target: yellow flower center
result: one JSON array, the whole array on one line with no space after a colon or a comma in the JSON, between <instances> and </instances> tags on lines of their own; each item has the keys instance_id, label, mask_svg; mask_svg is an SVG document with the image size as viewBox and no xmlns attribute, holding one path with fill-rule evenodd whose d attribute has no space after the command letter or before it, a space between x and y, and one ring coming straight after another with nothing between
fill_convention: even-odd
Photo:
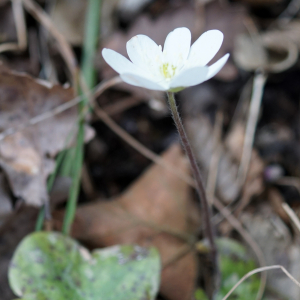
<instances>
[{"instance_id":1,"label":"yellow flower center","mask_svg":"<svg viewBox=\"0 0 300 300\"><path fill-rule=\"evenodd\" d=\"M163 75L166 79L171 79L175 74L177 68L173 65L171 65L168 63L164 63L160 68L160 70Z\"/></svg>"}]
</instances>

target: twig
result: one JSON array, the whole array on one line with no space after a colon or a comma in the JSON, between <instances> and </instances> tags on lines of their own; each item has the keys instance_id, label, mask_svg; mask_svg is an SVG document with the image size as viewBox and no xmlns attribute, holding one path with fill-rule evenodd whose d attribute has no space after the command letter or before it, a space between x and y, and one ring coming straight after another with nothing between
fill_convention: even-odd
<instances>
[{"instance_id":1,"label":"twig","mask_svg":"<svg viewBox=\"0 0 300 300\"><path fill-rule=\"evenodd\" d=\"M247 123L244 141L243 150L241 161L238 172L238 178L241 187L243 185L246 179L250 163L253 144L255 131L257 124L259 113L259 109L260 109L264 86L266 81L267 76L259 72L255 75L254 79L252 95L249 111L249 115Z\"/></svg>"},{"instance_id":2,"label":"twig","mask_svg":"<svg viewBox=\"0 0 300 300\"><path fill-rule=\"evenodd\" d=\"M27 34L25 18L24 11L22 3L22 0L12 0L12 6L14 17L16 28L18 42L18 46L20 50L22 50L26 49L27 45Z\"/></svg>"},{"instance_id":3,"label":"twig","mask_svg":"<svg viewBox=\"0 0 300 300\"><path fill-rule=\"evenodd\" d=\"M300 179L298 177L284 176L286 177L282 177L275 181L276 184L286 186L294 186L298 191L300 194Z\"/></svg>"},{"instance_id":4,"label":"twig","mask_svg":"<svg viewBox=\"0 0 300 300\"><path fill-rule=\"evenodd\" d=\"M300 233L300 223L299 219L295 213L287 203L282 203L282 206L285 211L293 222L296 227L299 231Z\"/></svg>"},{"instance_id":5,"label":"twig","mask_svg":"<svg viewBox=\"0 0 300 300\"><path fill-rule=\"evenodd\" d=\"M69 71L71 75L73 85L76 85L78 76L78 67L76 58L74 53L71 47L64 37L57 29L53 24L50 18L37 3L32 0L22 0L24 6L29 13L48 30L51 34L56 40L58 44L60 52L68 67Z\"/></svg>"},{"instance_id":6,"label":"twig","mask_svg":"<svg viewBox=\"0 0 300 300\"><path fill-rule=\"evenodd\" d=\"M103 109L108 115L112 116L112 115L120 113L127 109L142 103L145 102L140 98L142 97L133 96L129 96L115 103L104 106Z\"/></svg>"},{"instance_id":7,"label":"twig","mask_svg":"<svg viewBox=\"0 0 300 300\"><path fill-rule=\"evenodd\" d=\"M26 49L27 45L27 33L24 12L21 0L11 0L12 5L12 9L14 18L17 35L17 43L4 43L0 45L0 53L8 51L21 51Z\"/></svg>"},{"instance_id":8,"label":"twig","mask_svg":"<svg viewBox=\"0 0 300 300\"><path fill-rule=\"evenodd\" d=\"M274 265L272 266L268 266L260 268L255 269L249 272L240 279L226 295L222 300L226 300L239 285L244 281L251 276L260 272L262 272L275 269L281 269L287 276L289 278L299 287L300 287L300 283L282 266L280 265Z\"/></svg>"}]
</instances>

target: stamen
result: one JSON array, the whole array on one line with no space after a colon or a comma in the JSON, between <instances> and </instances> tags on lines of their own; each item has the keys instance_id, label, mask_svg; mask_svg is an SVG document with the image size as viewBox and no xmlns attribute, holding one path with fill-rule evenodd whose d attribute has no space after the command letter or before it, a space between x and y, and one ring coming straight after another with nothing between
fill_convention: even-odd
<instances>
[{"instance_id":1,"label":"stamen","mask_svg":"<svg viewBox=\"0 0 300 300\"><path fill-rule=\"evenodd\" d=\"M177 67L173 66L175 65L171 65L168 63L164 63L160 68L160 70L163 76L167 79L171 79L175 74Z\"/></svg>"}]
</instances>

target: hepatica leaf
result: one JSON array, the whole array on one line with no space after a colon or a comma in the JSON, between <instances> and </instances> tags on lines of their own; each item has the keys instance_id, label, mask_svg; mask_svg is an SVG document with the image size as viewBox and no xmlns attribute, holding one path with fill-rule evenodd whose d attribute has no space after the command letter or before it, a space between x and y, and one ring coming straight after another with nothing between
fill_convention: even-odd
<instances>
[{"instance_id":1,"label":"hepatica leaf","mask_svg":"<svg viewBox=\"0 0 300 300\"><path fill-rule=\"evenodd\" d=\"M15 294L25 300L92 300L96 299L107 300L127 300L154 299L159 287L160 277L160 261L158 251L154 248L147 249L137 246L129 245L115 246L90 252L71 238L58 233L50 232L36 232L26 237L18 247L13 257L9 270L9 279L10 285Z\"/></svg>"}]
</instances>

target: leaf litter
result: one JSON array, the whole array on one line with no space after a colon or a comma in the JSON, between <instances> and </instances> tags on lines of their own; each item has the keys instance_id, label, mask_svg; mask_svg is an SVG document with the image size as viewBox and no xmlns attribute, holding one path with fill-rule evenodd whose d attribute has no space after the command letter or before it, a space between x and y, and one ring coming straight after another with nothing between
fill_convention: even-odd
<instances>
[{"instance_id":1,"label":"leaf litter","mask_svg":"<svg viewBox=\"0 0 300 300\"><path fill-rule=\"evenodd\" d=\"M0 164L6 175L14 195L14 196L22 199L29 204L39 206L47 199L46 182L47 177L54 170L54 158L57 153L70 146L66 141L72 137L77 120L77 109L74 107L69 110L45 121L36 126L31 126L15 134L7 136L1 141L0 148ZM17 73L6 69L5 67L1 66L0 71L0 89L1 93L0 108L1 112L0 125L1 131L17 126L21 123L25 123L30 119L72 99L73 97L73 89L57 85L52 86L51 83L37 80L25 74Z\"/></svg>"}]
</instances>

